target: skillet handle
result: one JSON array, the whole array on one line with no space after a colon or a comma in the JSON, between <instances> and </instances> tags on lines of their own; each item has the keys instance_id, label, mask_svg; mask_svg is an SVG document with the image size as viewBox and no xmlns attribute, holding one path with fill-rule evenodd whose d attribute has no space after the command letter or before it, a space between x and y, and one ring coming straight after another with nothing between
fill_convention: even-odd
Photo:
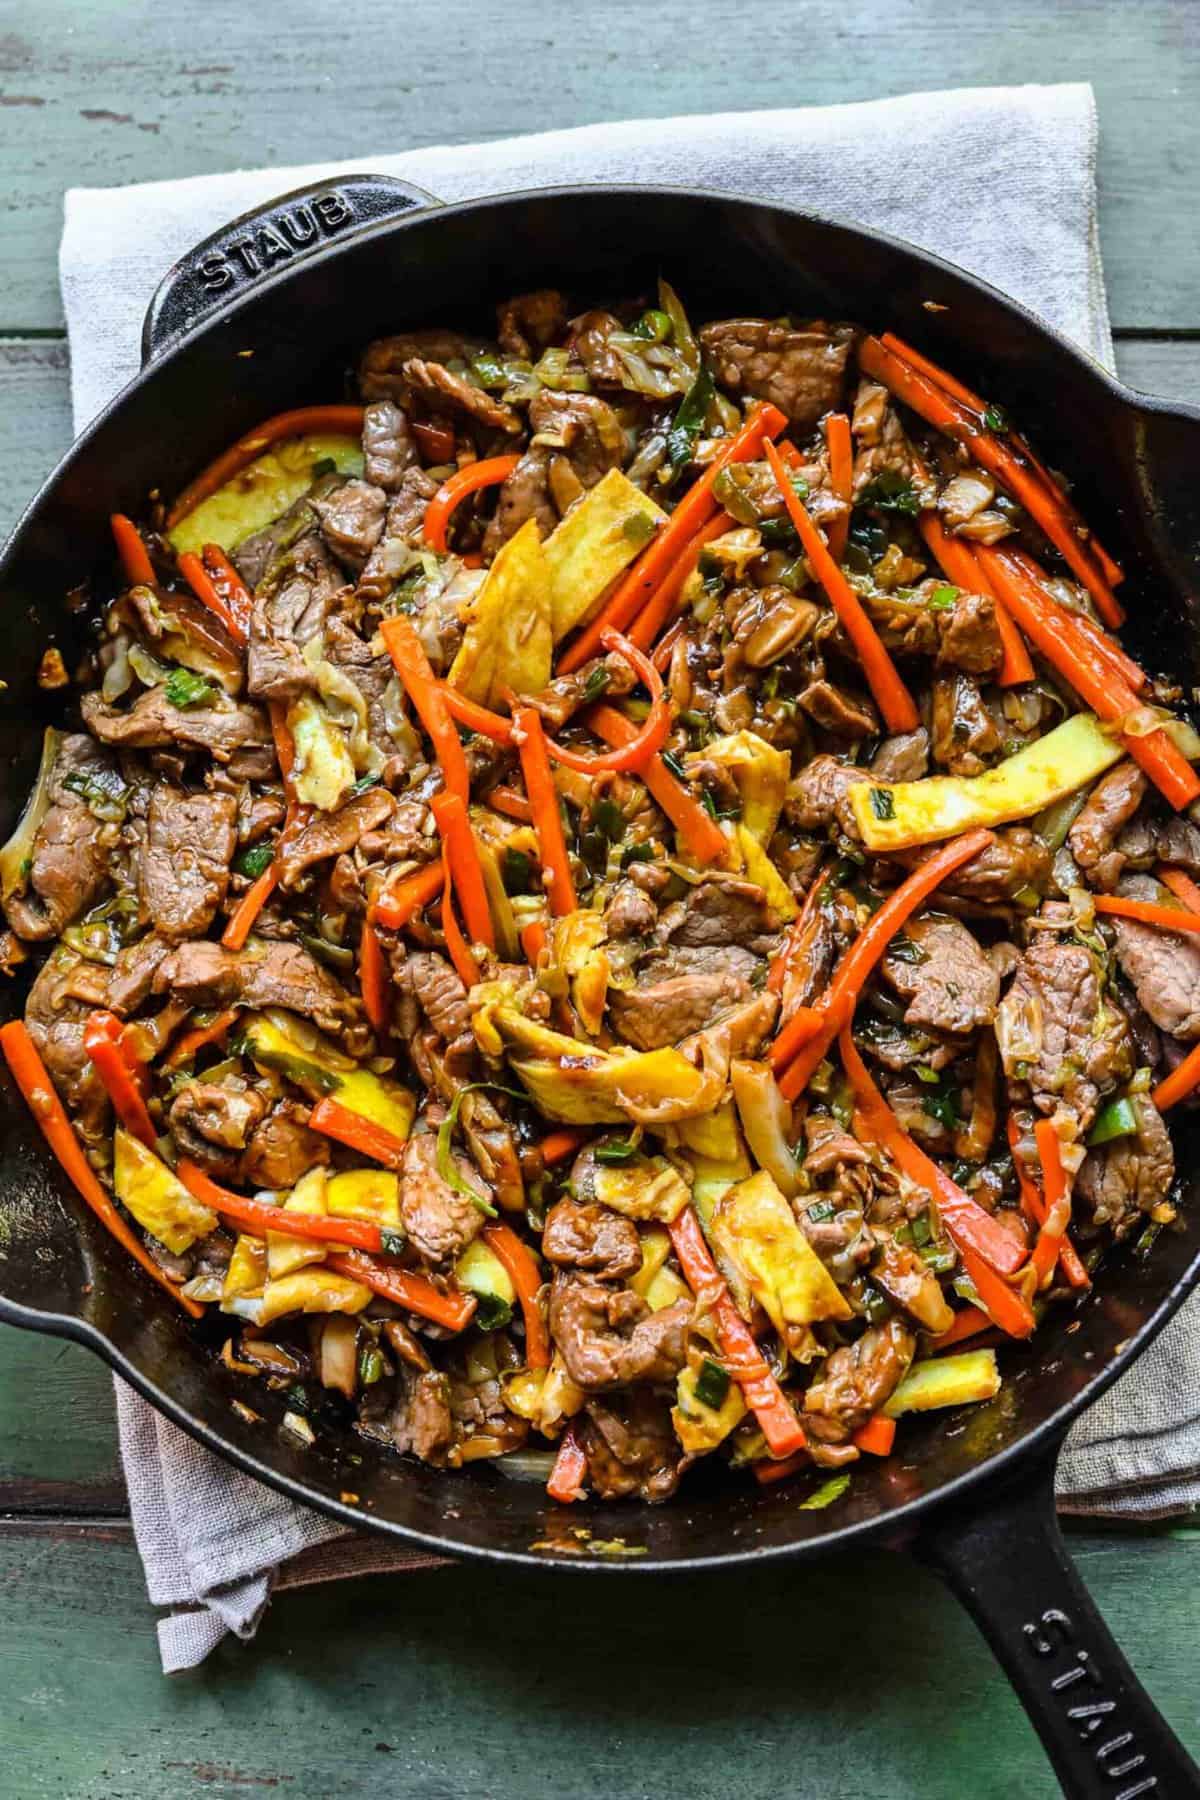
<instances>
[{"instance_id":1,"label":"skillet handle","mask_svg":"<svg viewBox=\"0 0 1200 1800\"><path fill-rule=\"evenodd\" d=\"M1070 1560L1055 1516L1052 1459L1023 1474L1021 1487L988 1492L964 1506L937 1513L912 1549L942 1575L973 1617L1003 1667L1043 1742L1067 1800L1131 1800L1146 1795L1161 1800L1200 1796L1200 1771L1157 1709L1121 1653Z\"/></svg>"},{"instance_id":2,"label":"skillet handle","mask_svg":"<svg viewBox=\"0 0 1200 1800\"><path fill-rule=\"evenodd\" d=\"M437 198L414 184L393 177L367 173L342 176L301 187L240 215L199 243L168 270L153 295L144 320L142 336L142 366L169 349L206 318L264 278L316 254L332 241L352 236L365 228L415 209L439 206Z\"/></svg>"}]
</instances>

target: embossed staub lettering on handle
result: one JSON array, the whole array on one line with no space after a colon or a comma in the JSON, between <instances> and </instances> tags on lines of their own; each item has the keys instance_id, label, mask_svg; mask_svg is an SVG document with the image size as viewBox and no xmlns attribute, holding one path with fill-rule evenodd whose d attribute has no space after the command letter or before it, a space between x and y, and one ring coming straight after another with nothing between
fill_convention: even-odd
<instances>
[{"instance_id":1,"label":"embossed staub lettering on handle","mask_svg":"<svg viewBox=\"0 0 1200 1800\"><path fill-rule=\"evenodd\" d=\"M205 292L216 294L247 283L291 260L297 252L306 249L321 237L332 238L356 219L352 197L335 188L295 203L285 209L265 215L242 237L211 249L200 259L199 272Z\"/></svg>"},{"instance_id":2,"label":"embossed staub lettering on handle","mask_svg":"<svg viewBox=\"0 0 1200 1800\"><path fill-rule=\"evenodd\" d=\"M1066 1718L1076 1727L1081 1743L1089 1744L1100 1775L1114 1784L1124 1784L1127 1777L1133 1777L1132 1785L1121 1785L1112 1800L1130 1800L1159 1791L1159 1780L1149 1768L1146 1755L1137 1748L1133 1732L1120 1726L1118 1702L1105 1694L1105 1674L1088 1650L1077 1645L1075 1631L1069 1615L1060 1609L1046 1609L1036 1621L1023 1623L1022 1630L1029 1650L1036 1658L1055 1659L1055 1672L1049 1682L1051 1692L1061 1698Z\"/></svg>"}]
</instances>

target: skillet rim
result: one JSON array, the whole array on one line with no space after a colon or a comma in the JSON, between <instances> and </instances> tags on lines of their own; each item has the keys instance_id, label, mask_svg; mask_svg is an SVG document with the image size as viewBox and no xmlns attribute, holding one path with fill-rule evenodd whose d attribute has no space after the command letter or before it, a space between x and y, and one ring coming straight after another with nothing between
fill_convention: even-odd
<instances>
[{"instance_id":1,"label":"skillet rim","mask_svg":"<svg viewBox=\"0 0 1200 1800\"><path fill-rule=\"evenodd\" d=\"M215 1454L276 1491L353 1529L363 1528L452 1557L543 1570L550 1568L584 1572L620 1570L648 1575L686 1574L823 1554L832 1549L890 1536L903 1540L917 1520L951 1506L982 1484L1000 1484L1023 1459L1031 1465L1060 1444L1070 1423L1132 1365L1200 1282L1199 1248L1143 1324L1075 1394L1028 1432L933 1491L898 1503L880 1515L794 1541L696 1556L581 1559L467 1543L383 1518L317 1492L234 1445L144 1376L99 1326L78 1315L39 1311L0 1294L0 1322L80 1343L93 1352L161 1414ZM785 202L684 184L596 182L519 189L448 203L437 201L363 226L256 280L204 314L193 328L172 339L159 354L145 354L141 368L86 425L22 509L0 552L0 583L33 520L95 436L119 414L129 398L190 349L205 332L224 327L265 297L369 243L450 217L515 208L525 203L614 195L646 203L685 200L780 216L844 233L849 239L884 245L920 269L972 289L1068 358L1086 379L1128 412L1200 422L1200 407L1138 392L1109 370L1098 358L1025 305L978 275L906 239L841 217ZM150 299L147 317L182 263L169 268ZM275 200L250 213L269 212Z\"/></svg>"}]
</instances>

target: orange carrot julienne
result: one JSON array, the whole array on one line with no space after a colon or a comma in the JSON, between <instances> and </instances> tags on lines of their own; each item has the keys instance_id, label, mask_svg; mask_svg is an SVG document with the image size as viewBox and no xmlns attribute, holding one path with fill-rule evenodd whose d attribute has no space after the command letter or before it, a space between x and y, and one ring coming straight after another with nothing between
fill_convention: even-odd
<instances>
[{"instance_id":1,"label":"orange carrot julienne","mask_svg":"<svg viewBox=\"0 0 1200 1800\"><path fill-rule=\"evenodd\" d=\"M984 571L972 547L964 540L951 537L934 511L926 510L919 516L918 525L923 539L949 580L969 592L981 593L993 599L997 628L1003 648L1003 657L997 679L1000 686L1011 686L1034 679L1034 668L1025 644L1010 614L995 594L994 586Z\"/></svg>"},{"instance_id":2,"label":"orange carrot julienne","mask_svg":"<svg viewBox=\"0 0 1200 1800\"><path fill-rule=\"evenodd\" d=\"M237 617L217 588L209 572L199 556L193 552L186 552L178 557L177 566L193 593L214 616L236 643L246 643L246 633Z\"/></svg>"},{"instance_id":3,"label":"orange carrot julienne","mask_svg":"<svg viewBox=\"0 0 1200 1800\"><path fill-rule=\"evenodd\" d=\"M143 1096L121 1045L121 1039L125 1028L121 1020L110 1011L94 1011L85 1021L83 1039L84 1048L124 1128L151 1150L156 1148L157 1135Z\"/></svg>"},{"instance_id":4,"label":"orange carrot julienne","mask_svg":"<svg viewBox=\"0 0 1200 1800\"><path fill-rule=\"evenodd\" d=\"M564 837L559 799L553 780L541 717L533 707L522 707L517 710L514 721L518 729L519 754L535 830L537 834L543 870L549 873L548 898L553 912L560 917L576 909L576 896Z\"/></svg>"},{"instance_id":5,"label":"orange carrot julienne","mask_svg":"<svg viewBox=\"0 0 1200 1800\"><path fill-rule=\"evenodd\" d=\"M193 1058L205 1047L221 1042L238 1018L237 1008L220 1012L208 1025L194 1027L181 1036L164 1059L163 1068L168 1072L172 1072Z\"/></svg>"},{"instance_id":6,"label":"orange carrot julienne","mask_svg":"<svg viewBox=\"0 0 1200 1800\"><path fill-rule=\"evenodd\" d=\"M821 1004L827 1020L820 1032L803 1046L779 1079L785 1099L795 1101L827 1053L844 1021L839 1015L845 996L859 992L894 936L922 902L951 873L993 843L993 833L981 828L949 841L918 865L881 905L841 959ZM778 1070L783 1060L772 1055L772 1063Z\"/></svg>"},{"instance_id":7,"label":"orange carrot julienne","mask_svg":"<svg viewBox=\"0 0 1200 1800\"><path fill-rule=\"evenodd\" d=\"M484 803L496 811L521 823L530 823L532 819L532 812L527 798L516 790L500 783L488 791L484 798Z\"/></svg>"},{"instance_id":8,"label":"orange carrot julienne","mask_svg":"<svg viewBox=\"0 0 1200 1800\"><path fill-rule=\"evenodd\" d=\"M482 978L482 971L459 925L454 906L454 889L449 851L443 844L444 885L442 890L441 923L446 949L455 970L463 984L468 990L479 984Z\"/></svg>"},{"instance_id":9,"label":"orange carrot julienne","mask_svg":"<svg viewBox=\"0 0 1200 1800\"><path fill-rule=\"evenodd\" d=\"M720 827L669 770L660 755L654 755L639 774L657 804L670 820L692 854L700 864L726 864L730 846ZM637 736L638 727L614 708L601 703L590 710L586 722L606 742L616 745L628 744Z\"/></svg>"},{"instance_id":10,"label":"orange carrot julienne","mask_svg":"<svg viewBox=\"0 0 1200 1800\"><path fill-rule=\"evenodd\" d=\"M1160 1112L1165 1111L1186 1097L1200 1084L1200 1044L1197 1044L1174 1070L1160 1082L1153 1092L1152 1099Z\"/></svg>"},{"instance_id":11,"label":"orange carrot julienne","mask_svg":"<svg viewBox=\"0 0 1200 1800\"><path fill-rule=\"evenodd\" d=\"M253 598L237 570L220 546L214 543L208 543L203 546L202 561L214 588L237 625L233 633L238 642L243 644L248 641Z\"/></svg>"},{"instance_id":12,"label":"orange carrot julienne","mask_svg":"<svg viewBox=\"0 0 1200 1800\"><path fill-rule=\"evenodd\" d=\"M675 646L684 632L686 621L682 618L677 618L667 629L652 651L652 661L660 673L665 672L670 662Z\"/></svg>"},{"instance_id":13,"label":"orange carrot julienne","mask_svg":"<svg viewBox=\"0 0 1200 1800\"><path fill-rule=\"evenodd\" d=\"M391 977L389 967L377 934L370 919L366 918L363 923L359 948L359 977L365 1013L377 1035L384 1036L389 1031Z\"/></svg>"},{"instance_id":14,"label":"orange carrot julienne","mask_svg":"<svg viewBox=\"0 0 1200 1800\"><path fill-rule=\"evenodd\" d=\"M887 1456L892 1450L896 1434L896 1421L878 1413L852 1434L852 1441L859 1450L877 1456Z\"/></svg>"},{"instance_id":15,"label":"orange carrot julienne","mask_svg":"<svg viewBox=\"0 0 1200 1800\"><path fill-rule=\"evenodd\" d=\"M440 691L451 717L472 731L505 746L511 745L513 739L511 720L479 704L460 692L449 681L441 684Z\"/></svg>"},{"instance_id":16,"label":"orange carrot julienne","mask_svg":"<svg viewBox=\"0 0 1200 1800\"><path fill-rule=\"evenodd\" d=\"M542 1273L531 1251L511 1227L501 1221L494 1221L483 1228L482 1237L504 1266L514 1285L521 1308L525 1331L526 1363L529 1368L544 1368L549 1366L551 1358L550 1341L539 1303L539 1293L543 1283Z\"/></svg>"},{"instance_id":17,"label":"orange carrot julienne","mask_svg":"<svg viewBox=\"0 0 1200 1800\"><path fill-rule=\"evenodd\" d=\"M846 504L846 512L831 522L828 530L829 552L839 565L844 560L850 519L850 505L852 497L853 451L849 419L845 413L835 412L827 415L825 422L825 433L829 464L830 486L832 493Z\"/></svg>"},{"instance_id":18,"label":"orange carrot julienne","mask_svg":"<svg viewBox=\"0 0 1200 1800\"><path fill-rule=\"evenodd\" d=\"M553 759L576 772L586 774L633 772L640 773L665 744L671 725L672 713L659 672L649 658L628 638L610 626L601 631L601 644L609 652L621 656L645 685L652 699L647 717L625 744L600 753L577 752L557 744L553 738L546 738L547 751Z\"/></svg>"},{"instance_id":19,"label":"orange carrot julienne","mask_svg":"<svg viewBox=\"0 0 1200 1800\"><path fill-rule=\"evenodd\" d=\"M588 1473L587 1459L576 1425L573 1421L568 1426L560 1442L546 1491L550 1498L561 1504L569 1504L585 1497L583 1485Z\"/></svg>"},{"instance_id":20,"label":"orange carrot julienne","mask_svg":"<svg viewBox=\"0 0 1200 1800\"><path fill-rule=\"evenodd\" d=\"M826 1011L821 1008L800 1005L796 1007L772 1044L770 1053L772 1065L776 1070L785 1068L802 1047L816 1037L826 1023Z\"/></svg>"},{"instance_id":21,"label":"orange carrot julienne","mask_svg":"<svg viewBox=\"0 0 1200 1800\"><path fill-rule=\"evenodd\" d=\"M125 514L113 514L109 519L119 558L126 577L131 584L153 586L157 580L154 567L136 526Z\"/></svg>"},{"instance_id":22,"label":"orange carrot julienne","mask_svg":"<svg viewBox=\"0 0 1200 1800\"><path fill-rule=\"evenodd\" d=\"M995 1327L992 1320L984 1311L969 1305L960 1309L955 1315L953 1324L944 1332L931 1339L933 1349L945 1349Z\"/></svg>"},{"instance_id":23,"label":"orange carrot julienne","mask_svg":"<svg viewBox=\"0 0 1200 1800\"><path fill-rule=\"evenodd\" d=\"M685 545L629 627L628 638L642 650L649 651L674 614L686 583L696 568L705 545L735 528L736 523L728 513L721 509L698 529Z\"/></svg>"},{"instance_id":24,"label":"orange carrot julienne","mask_svg":"<svg viewBox=\"0 0 1200 1800\"><path fill-rule=\"evenodd\" d=\"M265 869L241 898L222 934L221 943L227 949L242 950L260 912L277 885L278 873L273 863Z\"/></svg>"},{"instance_id":25,"label":"orange carrot julienne","mask_svg":"<svg viewBox=\"0 0 1200 1800\"><path fill-rule=\"evenodd\" d=\"M706 470L680 500L660 530L610 596L592 622L584 628L558 660L557 673L570 673L595 656L602 628L607 625L623 631L631 625L693 535L703 526L718 508L712 491L718 473L732 463L750 460L768 438L777 436L788 424L785 415L769 403L757 403L738 432L729 438Z\"/></svg>"},{"instance_id":26,"label":"orange carrot julienne","mask_svg":"<svg viewBox=\"0 0 1200 1800\"><path fill-rule=\"evenodd\" d=\"M442 790L431 798L431 807L441 836L448 878L452 874L455 890L461 904L465 925L472 941L495 950L495 934L478 849L466 807L460 797Z\"/></svg>"},{"instance_id":27,"label":"orange carrot julienne","mask_svg":"<svg viewBox=\"0 0 1200 1800\"><path fill-rule=\"evenodd\" d=\"M1170 907L1117 895L1099 894L1092 897L1095 910L1106 915L1119 916L1165 929L1188 933L1200 933L1200 916L1185 907Z\"/></svg>"},{"instance_id":28,"label":"orange carrot julienne","mask_svg":"<svg viewBox=\"0 0 1200 1800\"><path fill-rule=\"evenodd\" d=\"M965 445L974 460L998 478L1014 498L1023 504L1089 591L1104 621L1115 629L1123 622L1123 612L1103 573L1056 494L1048 492L1040 480L1022 460L1016 450L986 428L982 417L876 338L867 338L859 347L859 366L937 429Z\"/></svg>"},{"instance_id":29,"label":"orange carrot julienne","mask_svg":"<svg viewBox=\"0 0 1200 1800\"><path fill-rule=\"evenodd\" d=\"M60 1166L87 1205L112 1236L139 1266L195 1320L203 1316L204 1308L183 1294L139 1241L95 1175L23 1020L11 1020L0 1028L0 1046L15 1083Z\"/></svg>"},{"instance_id":30,"label":"orange carrot julienne","mask_svg":"<svg viewBox=\"0 0 1200 1800\"><path fill-rule=\"evenodd\" d=\"M772 442L764 443L765 453L807 559L858 656L865 677L890 733L914 731L920 722L916 706L854 590L835 561L790 482L785 465Z\"/></svg>"},{"instance_id":31,"label":"orange carrot julienne","mask_svg":"<svg viewBox=\"0 0 1200 1800\"><path fill-rule=\"evenodd\" d=\"M292 775L295 754L292 736L286 720L286 709L281 702L271 701L268 709L278 762L288 802L283 830L276 845L274 859L241 898L222 935L221 942L225 948L236 950L242 949L263 907L278 884L280 851L293 833L302 828L310 812L309 808L297 805L292 784Z\"/></svg>"},{"instance_id":32,"label":"orange carrot julienne","mask_svg":"<svg viewBox=\"0 0 1200 1800\"><path fill-rule=\"evenodd\" d=\"M384 1264L357 1250L350 1250L343 1254L331 1254L326 1259L326 1267L364 1285L407 1310L456 1332L463 1330L475 1313L477 1303L473 1295L454 1290L444 1292L427 1279L394 1265Z\"/></svg>"},{"instance_id":33,"label":"orange carrot julienne","mask_svg":"<svg viewBox=\"0 0 1200 1800\"><path fill-rule=\"evenodd\" d=\"M1160 865L1156 871L1157 878L1192 912L1200 914L1200 886L1180 869Z\"/></svg>"},{"instance_id":34,"label":"orange carrot julienne","mask_svg":"<svg viewBox=\"0 0 1200 1800\"><path fill-rule=\"evenodd\" d=\"M754 1476L759 1485L765 1486L774 1485L796 1474L813 1466L811 1455L806 1449L787 1457L777 1460L758 1460L751 1465Z\"/></svg>"},{"instance_id":35,"label":"orange carrot julienne","mask_svg":"<svg viewBox=\"0 0 1200 1800\"><path fill-rule=\"evenodd\" d=\"M429 502L424 515L424 533L427 543L434 549L444 554L447 550L447 532L449 521L455 509L467 496L484 488L502 483L512 473L520 459L518 455L512 454L483 459L467 465L448 478Z\"/></svg>"},{"instance_id":36,"label":"orange carrot julienne","mask_svg":"<svg viewBox=\"0 0 1200 1800\"><path fill-rule=\"evenodd\" d=\"M590 1134L586 1129L564 1128L550 1133L544 1138L539 1146L544 1164L549 1167L565 1160L588 1141Z\"/></svg>"},{"instance_id":37,"label":"orange carrot julienne","mask_svg":"<svg viewBox=\"0 0 1200 1800\"><path fill-rule=\"evenodd\" d=\"M396 930L402 929L426 905L441 892L445 877L444 866L440 858L407 874L391 886L384 886L373 908L375 920L386 928Z\"/></svg>"},{"instance_id":38,"label":"orange carrot julienne","mask_svg":"<svg viewBox=\"0 0 1200 1800\"><path fill-rule=\"evenodd\" d=\"M970 1250L959 1249L964 1270L972 1282L985 1309L995 1324L1011 1336L1021 1338L1031 1335L1036 1325L1035 1315L1022 1294L1013 1287L980 1256Z\"/></svg>"},{"instance_id":39,"label":"orange carrot julienne","mask_svg":"<svg viewBox=\"0 0 1200 1800\"><path fill-rule=\"evenodd\" d=\"M399 1170L404 1159L405 1141L381 1126L344 1106L331 1096L325 1096L313 1107L308 1120L310 1128L365 1155L391 1169Z\"/></svg>"},{"instance_id":40,"label":"orange carrot julienne","mask_svg":"<svg viewBox=\"0 0 1200 1800\"><path fill-rule=\"evenodd\" d=\"M881 1146L911 1180L924 1189L936 1203L939 1216L961 1257L971 1253L1002 1274L1014 1273L1027 1259L1025 1253L1005 1229L988 1212L960 1188L909 1136L865 1067L847 1023L840 1032L838 1041L843 1067L873 1140Z\"/></svg>"},{"instance_id":41,"label":"orange carrot julienne","mask_svg":"<svg viewBox=\"0 0 1200 1800\"><path fill-rule=\"evenodd\" d=\"M1040 1226L1044 1224L1048 1210L1037 1185L1030 1176L1019 1148L1020 1136L1014 1116L1010 1111L1008 1122L1008 1139L1017 1176L1023 1212L1031 1222ZM1072 1242L1068 1231L1064 1230L1058 1252L1058 1261L1069 1284L1079 1290L1091 1286L1090 1278Z\"/></svg>"},{"instance_id":42,"label":"orange carrot julienne","mask_svg":"<svg viewBox=\"0 0 1200 1800\"><path fill-rule=\"evenodd\" d=\"M273 444L285 438L315 432L358 434L362 428L364 407L355 405L325 405L296 409L273 416L240 438L203 470L199 476L182 491L167 514L167 527L172 528Z\"/></svg>"},{"instance_id":43,"label":"orange carrot julienne","mask_svg":"<svg viewBox=\"0 0 1200 1800\"><path fill-rule=\"evenodd\" d=\"M767 989L783 996L790 961L803 941L814 911L819 904L826 877L823 867L818 863L799 913L790 927L780 950L772 960L768 969Z\"/></svg>"},{"instance_id":44,"label":"orange carrot julienne","mask_svg":"<svg viewBox=\"0 0 1200 1800\"><path fill-rule=\"evenodd\" d=\"M462 743L449 712L441 685L437 681L414 626L408 617L401 615L382 621L380 628L386 648L426 732L434 745L447 791L458 795L465 805L469 800L469 775Z\"/></svg>"},{"instance_id":45,"label":"orange carrot julienne","mask_svg":"<svg viewBox=\"0 0 1200 1800\"><path fill-rule=\"evenodd\" d=\"M526 960L531 968L536 968L547 942L547 931L545 923L539 918L520 928L519 937Z\"/></svg>"},{"instance_id":46,"label":"orange carrot julienne","mask_svg":"<svg viewBox=\"0 0 1200 1800\"><path fill-rule=\"evenodd\" d=\"M239 1195L217 1184L196 1164L188 1158L180 1158L176 1172L180 1180L194 1198L253 1234L262 1237L268 1232L281 1233L291 1237L358 1248L377 1253L397 1254L403 1246L399 1233L391 1234L372 1222L353 1218L292 1212L256 1198Z\"/></svg>"},{"instance_id":47,"label":"orange carrot julienne","mask_svg":"<svg viewBox=\"0 0 1200 1800\"><path fill-rule=\"evenodd\" d=\"M1047 1284L1058 1261L1065 1234L1065 1217L1059 1222L1066 1209L1067 1187L1058 1135L1052 1121L1043 1118L1036 1123L1034 1133L1043 1173L1045 1216L1031 1259L1038 1278L1039 1289Z\"/></svg>"},{"instance_id":48,"label":"orange carrot julienne","mask_svg":"<svg viewBox=\"0 0 1200 1800\"><path fill-rule=\"evenodd\" d=\"M767 1364L712 1257L693 1206L689 1205L668 1228L679 1266L701 1309L711 1312L728 1373L739 1383L748 1406L755 1413L773 1457L784 1458L805 1447L807 1441L799 1420Z\"/></svg>"},{"instance_id":49,"label":"orange carrot julienne","mask_svg":"<svg viewBox=\"0 0 1200 1800\"><path fill-rule=\"evenodd\" d=\"M1037 456L1023 436L1009 427L1007 435L1010 446L1028 461L1035 474L1048 490L1098 563L1105 579L1114 587L1124 579L1123 571L1088 528L1059 481ZM986 401L951 375L892 333L883 333L880 340L883 345L957 399L982 416L988 410Z\"/></svg>"}]
</instances>

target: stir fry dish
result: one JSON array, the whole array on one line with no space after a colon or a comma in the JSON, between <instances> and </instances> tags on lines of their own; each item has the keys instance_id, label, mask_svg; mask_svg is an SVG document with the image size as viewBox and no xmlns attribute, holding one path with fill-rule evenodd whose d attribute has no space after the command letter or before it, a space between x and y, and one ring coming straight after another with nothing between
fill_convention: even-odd
<instances>
[{"instance_id":1,"label":"stir fry dish","mask_svg":"<svg viewBox=\"0 0 1200 1800\"><path fill-rule=\"evenodd\" d=\"M80 667L48 650L40 679L60 703L26 810L0 857L4 968L34 978L0 1040L11 1074L83 1202L213 1342L242 1420L269 1430L262 1401L297 1443L340 1428L452 1470L482 1459L568 1503L587 1494L662 1502L704 1457L765 1484L807 1472L813 1506L838 1497L859 1457L889 1455L904 1415L996 1396L1005 1348L1088 1288L1114 1241L1142 1254L1176 1216L1168 1114L1200 1085L1200 744L1175 687L1145 671L1120 643L1122 572L1008 415L901 340L844 323L744 317L694 324L665 280L654 297L602 307L541 290L505 302L490 337L430 326L368 344L351 401L280 414L229 448L182 493L112 521L116 550Z\"/></svg>"}]
</instances>

